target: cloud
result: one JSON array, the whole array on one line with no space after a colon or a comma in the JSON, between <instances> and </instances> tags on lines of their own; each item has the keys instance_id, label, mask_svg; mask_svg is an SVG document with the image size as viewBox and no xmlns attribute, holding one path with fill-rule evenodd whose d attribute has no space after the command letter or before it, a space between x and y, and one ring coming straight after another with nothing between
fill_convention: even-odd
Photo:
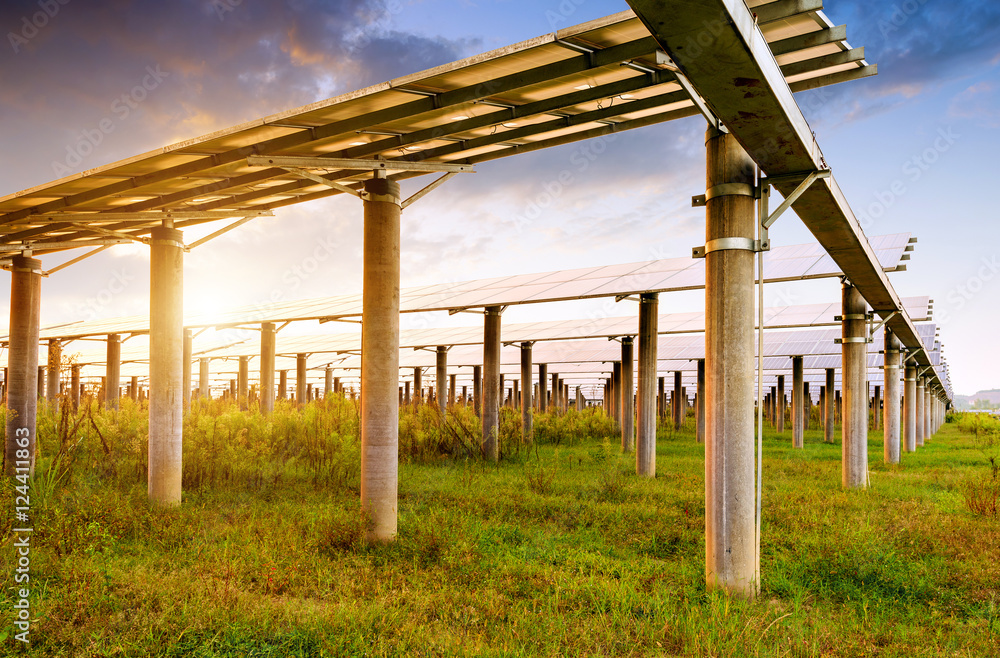
<instances>
[{"instance_id":1,"label":"cloud","mask_svg":"<svg viewBox=\"0 0 1000 658\"><path fill-rule=\"evenodd\" d=\"M980 126L991 128L1000 127L1000 105L997 93L997 86L994 82L982 81L968 87L951 99L948 111L949 116L956 118L972 119Z\"/></svg>"}]
</instances>

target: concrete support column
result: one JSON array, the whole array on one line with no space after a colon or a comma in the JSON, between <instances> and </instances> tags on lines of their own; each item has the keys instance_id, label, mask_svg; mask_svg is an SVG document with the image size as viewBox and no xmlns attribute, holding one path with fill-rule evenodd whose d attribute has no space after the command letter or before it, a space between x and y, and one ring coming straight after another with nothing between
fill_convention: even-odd
<instances>
[{"instance_id":1,"label":"concrete support column","mask_svg":"<svg viewBox=\"0 0 1000 658\"><path fill-rule=\"evenodd\" d=\"M423 399L422 374L422 368L418 366L419 367L414 367L414 402L418 404L422 403Z\"/></svg>"},{"instance_id":2,"label":"concrete support column","mask_svg":"<svg viewBox=\"0 0 1000 658\"><path fill-rule=\"evenodd\" d=\"M81 387L80 378L81 367L78 363L71 366L71 371L70 398L73 410L75 411L79 408Z\"/></svg>"},{"instance_id":3,"label":"concrete support column","mask_svg":"<svg viewBox=\"0 0 1000 658\"><path fill-rule=\"evenodd\" d=\"M842 485L846 488L866 488L868 463L867 454L868 410L866 304L864 298L855 286L845 283L842 288L842 399Z\"/></svg>"},{"instance_id":4,"label":"concrete support column","mask_svg":"<svg viewBox=\"0 0 1000 658\"><path fill-rule=\"evenodd\" d=\"M900 459L900 403L899 360L899 341L887 327L884 332L884 389L883 442L884 462L892 464L899 463Z\"/></svg>"},{"instance_id":5,"label":"concrete support column","mask_svg":"<svg viewBox=\"0 0 1000 658\"><path fill-rule=\"evenodd\" d=\"M835 368L828 368L826 371L826 381L824 398L824 441L831 444L835 442L835 390Z\"/></svg>"},{"instance_id":6,"label":"concrete support column","mask_svg":"<svg viewBox=\"0 0 1000 658\"><path fill-rule=\"evenodd\" d=\"M455 404L456 398L456 384L457 374L449 374L449 381L448 404Z\"/></svg>"},{"instance_id":7,"label":"concrete support column","mask_svg":"<svg viewBox=\"0 0 1000 658\"><path fill-rule=\"evenodd\" d=\"M785 379L784 375L778 375L777 379L776 418L776 429L777 433L783 433L784 425L785 405L786 401L785 392Z\"/></svg>"},{"instance_id":8,"label":"concrete support column","mask_svg":"<svg viewBox=\"0 0 1000 658\"><path fill-rule=\"evenodd\" d=\"M477 416L482 418L483 383L482 374L482 366L477 365L473 367L473 397L474 411Z\"/></svg>"},{"instance_id":9,"label":"concrete support column","mask_svg":"<svg viewBox=\"0 0 1000 658\"><path fill-rule=\"evenodd\" d=\"M109 334L107 338L106 379L106 386L105 405L107 409L117 409L119 405L119 399L121 351L121 344L120 335L116 334Z\"/></svg>"},{"instance_id":10,"label":"concrete support column","mask_svg":"<svg viewBox=\"0 0 1000 658\"><path fill-rule=\"evenodd\" d=\"M706 479L706 581L709 589L721 589L753 597L759 588L759 567L755 517L753 388L754 328L754 255L752 251L737 249L721 249L708 252L705 259L706 433L705 457ZM755 165L732 135L710 128L706 134L707 163L706 190L721 184L755 185ZM754 198L740 195L718 195L706 202L706 246L718 239L729 238L751 241L755 238ZM675 381L680 409L678 376Z\"/></svg>"},{"instance_id":11,"label":"concrete support column","mask_svg":"<svg viewBox=\"0 0 1000 658\"><path fill-rule=\"evenodd\" d=\"M808 431L811 417L812 400L810 391L809 382L805 381L803 383L803 432Z\"/></svg>"},{"instance_id":12,"label":"concrete support column","mask_svg":"<svg viewBox=\"0 0 1000 658\"><path fill-rule=\"evenodd\" d=\"M804 448L804 416L805 410L803 384L803 356L794 356L792 360L792 412L793 448Z\"/></svg>"},{"instance_id":13,"label":"concrete support column","mask_svg":"<svg viewBox=\"0 0 1000 658\"><path fill-rule=\"evenodd\" d=\"M183 236L181 231L170 228L152 228L150 255L150 326L149 349L150 360L149 397L148 494L153 503L170 506L181 503L182 473L183 390L190 387L190 381L184 381L183 375L185 335L183 325Z\"/></svg>"},{"instance_id":14,"label":"concrete support column","mask_svg":"<svg viewBox=\"0 0 1000 658\"><path fill-rule=\"evenodd\" d=\"M199 385L200 397L203 399L210 399L210 359L207 357L201 357L199 360ZM109 388L113 395L116 388L112 388L109 384Z\"/></svg>"},{"instance_id":15,"label":"concrete support column","mask_svg":"<svg viewBox=\"0 0 1000 658\"><path fill-rule=\"evenodd\" d=\"M330 395L333 391L333 374L332 367L328 365L325 367L324 376L324 397Z\"/></svg>"},{"instance_id":16,"label":"concrete support column","mask_svg":"<svg viewBox=\"0 0 1000 658\"><path fill-rule=\"evenodd\" d=\"M308 380L307 367L308 355L304 353L297 353L296 358L296 398L297 406L301 407L305 404L309 402L307 378Z\"/></svg>"},{"instance_id":17,"label":"concrete support column","mask_svg":"<svg viewBox=\"0 0 1000 658\"><path fill-rule=\"evenodd\" d=\"M278 370L279 379L278 386L277 399L283 400L287 398L287 370Z\"/></svg>"},{"instance_id":18,"label":"concrete support column","mask_svg":"<svg viewBox=\"0 0 1000 658\"><path fill-rule=\"evenodd\" d=\"M634 451L635 421L634 394L634 337L626 336L621 339L621 383L619 395L621 412L620 431L622 451L628 453Z\"/></svg>"},{"instance_id":19,"label":"concrete support column","mask_svg":"<svg viewBox=\"0 0 1000 658\"><path fill-rule=\"evenodd\" d=\"M137 401L138 397L138 376L132 376L130 381L129 392L129 397L133 402Z\"/></svg>"},{"instance_id":20,"label":"concrete support column","mask_svg":"<svg viewBox=\"0 0 1000 658\"><path fill-rule=\"evenodd\" d=\"M482 449L485 456L493 461L497 461L499 456L499 431L500 383L501 315L502 309L498 306L485 307L484 352L483 417L482 428L483 434Z\"/></svg>"},{"instance_id":21,"label":"concrete support column","mask_svg":"<svg viewBox=\"0 0 1000 658\"><path fill-rule=\"evenodd\" d=\"M622 365L620 361L613 362L612 379L612 388L611 397L612 417L617 427L620 428L621 422L621 375Z\"/></svg>"},{"instance_id":22,"label":"concrete support column","mask_svg":"<svg viewBox=\"0 0 1000 658\"><path fill-rule=\"evenodd\" d=\"M917 447L916 438L917 434L916 423L917 396L916 379L916 365L906 365L904 373L903 422L903 430L904 434L903 449L907 452L915 452Z\"/></svg>"},{"instance_id":23,"label":"concrete support column","mask_svg":"<svg viewBox=\"0 0 1000 658\"><path fill-rule=\"evenodd\" d=\"M872 406L873 428L877 432L881 426L881 385L874 385L874 394L872 400Z\"/></svg>"},{"instance_id":24,"label":"concrete support column","mask_svg":"<svg viewBox=\"0 0 1000 658\"><path fill-rule=\"evenodd\" d=\"M261 328L260 392L260 411L266 415L273 412L275 395L274 379L275 367L276 339L275 325L271 323L262 323Z\"/></svg>"},{"instance_id":25,"label":"concrete support column","mask_svg":"<svg viewBox=\"0 0 1000 658\"><path fill-rule=\"evenodd\" d=\"M674 426L675 430L680 429L683 422L686 402L683 398L682 387L682 371L674 371L673 414Z\"/></svg>"},{"instance_id":26,"label":"concrete support column","mask_svg":"<svg viewBox=\"0 0 1000 658\"><path fill-rule=\"evenodd\" d=\"M60 385L61 346L61 341L51 338L48 342L48 353L47 384L46 399L52 402L56 401L59 397Z\"/></svg>"},{"instance_id":27,"label":"concrete support column","mask_svg":"<svg viewBox=\"0 0 1000 658\"><path fill-rule=\"evenodd\" d=\"M41 400L45 399L46 389L45 383L46 377L46 365L39 365L37 369L38 371L37 378L36 395L37 399Z\"/></svg>"},{"instance_id":28,"label":"concrete support column","mask_svg":"<svg viewBox=\"0 0 1000 658\"><path fill-rule=\"evenodd\" d=\"M185 329L183 333L182 362L182 374L183 388L182 395L184 408L188 408L191 402L192 382L193 337L191 329Z\"/></svg>"},{"instance_id":29,"label":"concrete support column","mask_svg":"<svg viewBox=\"0 0 1000 658\"><path fill-rule=\"evenodd\" d=\"M930 419L931 409L931 403L932 399L930 383L931 381L929 377L924 377L924 438L925 442L929 440L932 435Z\"/></svg>"},{"instance_id":30,"label":"concrete support column","mask_svg":"<svg viewBox=\"0 0 1000 658\"><path fill-rule=\"evenodd\" d=\"M538 399L537 403L539 412L545 413L547 409L548 386L547 377L547 364L540 363L538 366Z\"/></svg>"},{"instance_id":31,"label":"concrete support column","mask_svg":"<svg viewBox=\"0 0 1000 658\"><path fill-rule=\"evenodd\" d=\"M443 420L446 414L448 398L447 391L447 356L448 348L445 346L437 346L436 353L436 366L435 377L436 399L440 416Z\"/></svg>"},{"instance_id":32,"label":"concrete support column","mask_svg":"<svg viewBox=\"0 0 1000 658\"><path fill-rule=\"evenodd\" d=\"M36 454L36 425L38 370L38 356L41 280L41 261L19 255L12 257L8 355L7 402L5 445L5 475L33 474Z\"/></svg>"},{"instance_id":33,"label":"concrete support column","mask_svg":"<svg viewBox=\"0 0 1000 658\"><path fill-rule=\"evenodd\" d=\"M526 444L533 436L533 414L531 394L532 390L532 342L522 342L520 346L521 397L522 427L522 438Z\"/></svg>"},{"instance_id":34,"label":"concrete support column","mask_svg":"<svg viewBox=\"0 0 1000 658\"><path fill-rule=\"evenodd\" d=\"M462 406L468 406L468 386L463 384L461 391L462 402Z\"/></svg>"},{"instance_id":35,"label":"concrete support column","mask_svg":"<svg viewBox=\"0 0 1000 658\"><path fill-rule=\"evenodd\" d=\"M706 420L705 407L705 359L697 359L697 379L696 392L697 414L697 443L704 443L705 437Z\"/></svg>"},{"instance_id":36,"label":"concrete support column","mask_svg":"<svg viewBox=\"0 0 1000 658\"><path fill-rule=\"evenodd\" d=\"M549 401L552 411L558 414L561 410L560 393L561 395L560 381L557 373L551 373L551 396Z\"/></svg>"},{"instance_id":37,"label":"concrete support column","mask_svg":"<svg viewBox=\"0 0 1000 658\"><path fill-rule=\"evenodd\" d=\"M916 446L921 448L924 444L924 424L923 420L924 416L925 395L924 390L925 385L923 376L916 376L916 393L915 397L916 403L915 428L916 426Z\"/></svg>"},{"instance_id":38,"label":"concrete support column","mask_svg":"<svg viewBox=\"0 0 1000 658\"><path fill-rule=\"evenodd\" d=\"M370 518L369 540L392 541L397 531L398 436L398 406L397 389L399 372L400 192L398 183L384 178L365 180L363 244L363 296L360 423L361 427L361 505Z\"/></svg>"},{"instance_id":39,"label":"concrete support column","mask_svg":"<svg viewBox=\"0 0 1000 658\"><path fill-rule=\"evenodd\" d=\"M662 421L666 418L666 405L665 382L665 377L658 377L658 407L657 411L659 420Z\"/></svg>"},{"instance_id":40,"label":"concrete support column","mask_svg":"<svg viewBox=\"0 0 1000 658\"><path fill-rule=\"evenodd\" d=\"M636 466L637 475L655 478L656 468L656 418L658 323L658 295L654 293L645 293L640 296L639 314L638 379L637 412ZM577 388L578 408L580 397Z\"/></svg>"},{"instance_id":41,"label":"concrete support column","mask_svg":"<svg viewBox=\"0 0 1000 658\"><path fill-rule=\"evenodd\" d=\"M411 404L411 383L408 381L404 381L404 393L403 404L407 405Z\"/></svg>"},{"instance_id":42,"label":"concrete support column","mask_svg":"<svg viewBox=\"0 0 1000 658\"><path fill-rule=\"evenodd\" d=\"M239 408L244 410L248 408L249 390L249 356L240 356L239 359L236 395Z\"/></svg>"}]
</instances>

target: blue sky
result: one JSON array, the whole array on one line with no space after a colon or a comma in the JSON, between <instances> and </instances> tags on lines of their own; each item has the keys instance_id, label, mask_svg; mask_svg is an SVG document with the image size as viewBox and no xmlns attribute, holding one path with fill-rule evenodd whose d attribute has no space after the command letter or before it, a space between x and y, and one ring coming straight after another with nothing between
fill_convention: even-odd
<instances>
[{"instance_id":1,"label":"blue sky","mask_svg":"<svg viewBox=\"0 0 1000 658\"><path fill-rule=\"evenodd\" d=\"M0 115L2 195L106 163L244 121L627 9L626 2L589 0L496 1L386 0L253 2L249 0L111 1L38 0L2 3L0 24L7 37L0 46ZM910 231L920 239L908 272L892 275L900 295L931 295L958 394L1000 386L994 326L1000 323L1000 233L989 156L1000 148L1000 5L989 0L878 2L828 0L825 11L835 24L846 23L852 46L865 46L867 59L879 65L879 77L797 95L838 180L870 235ZM407 211L403 223L403 285L688 255L703 239L703 211L690 208L690 196L704 190L703 120L696 117L619 136L585 170L579 166L580 144L481 165L476 175L457 178ZM192 252L186 259L186 299L192 311L259 302L276 290L287 299L360 291L361 248L360 209L350 200L330 199L280 211L278 219L258 221ZM142 247L119 247L51 277L43 283L43 323L142 313L148 309L148 258ZM629 306L607 309L602 301L508 310L507 321L634 313ZM838 300L838 284L827 281L770 286L768 304ZM574 174L539 219L526 225L517 222L554 174L568 167ZM777 224L771 238L779 245L813 240L797 218L789 215ZM108 117L115 127L83 158L73 158L82 136ZM703 293L664 296L662 311L700 309ZM140 101L127 96L151 71L157 83ZM404 322L471 323L467 318L408 318ZM47 8L50 15L35 31L25 21ZM316 272L301 272L302 261L321 254Z\"/></svg>"}]
</instances>

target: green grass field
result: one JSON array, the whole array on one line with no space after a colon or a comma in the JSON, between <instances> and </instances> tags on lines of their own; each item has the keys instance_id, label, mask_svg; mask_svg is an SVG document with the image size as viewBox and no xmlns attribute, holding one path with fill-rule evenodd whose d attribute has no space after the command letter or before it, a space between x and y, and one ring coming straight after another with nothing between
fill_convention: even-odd
<instances>
[{"instance_id":1,"label":"green grass field","mask_svg":"<svg viewBox=\"0 0 1000 658\"><path fill-rule=\"evenodd\" d=\"M32 498L35 528L31 560L33 622L29 655L44 656L492 656L1000 656L1000 519L970 512L966 499L997 482L988 462L997 444L947 423L917 454L904 454L902 466L883 466L880 434L870 435L871 490L843 491L840 486L840 446L823 444L819 430L807 431L805 450L792 450L790 433L765 433L761 597L751 602L704 591L704 453L689 431L660 431L655 481L635 477L633 456L622 454L605 421L589 413L538 421L545 444L516 447L511 430L505 458L496 466L462 453L477 427L461 409L458 428L442 432L424 411L402 418L398 541L388 545L368 545L358 499L356 420L351 402L326 400L301 413L282 406L270 422L217 404L199 407L187 415L184 504L176 510L151 509L145 498L143 413L138 409L48 416L39 425L42 454ZM0 623L4 652L15 653L12 619L15 586L8 574ZM10 514L4 514L3 573L14 573ZM8 482L2 500L12 510L15 494Z\"/></svg>"}]
</instances>

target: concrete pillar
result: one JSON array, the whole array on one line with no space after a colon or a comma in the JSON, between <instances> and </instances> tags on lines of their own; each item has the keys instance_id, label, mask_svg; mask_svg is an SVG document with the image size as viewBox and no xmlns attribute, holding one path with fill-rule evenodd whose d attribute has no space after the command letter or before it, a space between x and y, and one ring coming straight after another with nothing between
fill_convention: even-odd
<instances>
[{"instance_id":1,"label":"concrete pillar","mask_svg":"<svg viewBox=\"0 0 1000 658\"><path fill-rule=\"evenodd\" d=\"M183 388L182 392L183 406L185 408L189 407L191 399L192 379L193 339L192 331L186 328L183 333L182 360L182 374Z\"/></svg>"},{"instance_id":2,"label":"concrete pillar","mask_svg":"<svg viewBox=\"0 0 1000 658\"><path fill-rule=\"evenodd\" d=\"M288 395L287 376L287 370L280 370L278 374L279 374L278 392L278 399L282 400L286 399Z\"/></svg>"},{"instance_id":3,"label":"concrete pillar","mask_svg":"<svg viewBox=\"0 0 1000 658\"><path fill-rule=\"evenodd\" d=\"M924 438L925 442L930 440L932 434L931 429L930 418L931 400L932 400L930 383L931 381L929 377L924 377Z\"/></svg>"},{"instance_id":4,"label":"concrete pillar","mask_svg":"<svg viewBox=\"0 0 1000 658\"><path fill-rule=\"evenodd\" d=\"M695 400L698 405L698 432L697 437L699 443L705 443L705 359L698 359L698 378L697 391L695 394Z\"/></svg>"},{"instance_id":5,"label":"concrete pillar","mask_svg":"<svg viewBox=\"0 0 1000 658\"><path fill-rule=\"evenodd\" d=\"M132 376L130 381L129 392L129 396L132 401L136 402L138 398L138 376Z\"/></svg>"},{"instance_id":6,"label":"concrete pillar","mask_svg":"<svg viewBox=\"0 0 1000 658\"><path fill-rule=\"evenodd\" d=\"M397 386L399 371L400 194L399 184L383 177L365 181L363 244L364 251L360 425L362 461L361 474L361 505L370 518L369 540L392 541L397 531L398 435L398 411Z\"/></svg>"},{"instance_id":7,"label":"concrete pillar","mask_svg":"<svg viewBox=\"0 0 1000 658\"><path fill-rule=\"evenodd\" d=\"M547 364L539 363L538 366L538 411L544 414L547 410L548 385L547 378Z\"/></svg>"},{"instance_id":8,"label":"concrete pillar","mask_svg":"<svg viewBox=\"0 0 1000 658\"><path fill-rule=\"evenodd\" d=\"M468 406L468 389L467 385L463 385L461 390L462 390L461 397L462 395L462 406Z\"/></svg>"},{"instance_id":9,"label":"concrete pillar","mask_svg":"<svg viewBox=\"0 0 1000 658\"><path fill-rule=\"evenodd\" d=\"M900 462L900 403L899 360L899 341L887 327L884 332L884 389L883 442L884 462L894 464Z\"/></svg>"},{"instance_id":10,"label":"concrete pillar","mask_svg":"<svg viewBox=\"0 0 1000 658\"><path fill-rule=\"evenodd\" d=\"M414 393L415 403L420 404L423 400L422 371L422 367L414 367Z\"/></svg>"},{"instance_id":11,"label":"concrete pillar","mask_svg":"<svg viewBox=\"0 0 1000 658\"><path fill-rule=\"evenodd\" d=\"M804 407L803 412L803 433L809 430L811 416L812 400L808 381L803 381L803 403Z\"/></svg>"},{"instance_id":12,"label":"concrete pillar","mask_svg":"<svg viewBox=\"0 0 1000 658\"><path fill-rule=\"evenodd\" d=\"M819 402L819 414L820 426L824 431L825 435L826 417L826 385L820 385ZM824 441L826 441L826 436L824 436Z\"/></svg>"},{"instance_id":13,"label":"concrete pillar","mask_svg":"<svg viewBox=\"0 0 1000 658\"><path fill-rule=\"evenodd\" d=\"M621 412L620 428L621 446L623 452L629 453L634 450L635 420L634 395L634 337L626 336L621 338L621 367L620 371L621 383L619 390L619 401Z\"/></svg>"},{"instance_id":14,"label":"concrete pillar","mask_svg":"<svg viewBox=\"0 0 1000 658\"><path fill-rule=\"evenodd\" d=\"M720 589L753 597L759 588L758 544L755 519L754 448L753 400L754 394L754 253L744 249L721 249L708 252L705 259L706 433L705 458L706 480L706 581L709 589ZM706 190L722 184L754 185L756 167L731 134L710 128L706 134L707 163ZM719 194L706 202L706 246L715 240L733 238L751 242L755 236L755 202L752 196ZM676 389L681 386L677 376Z\"/></svg>"},{"instance_id":15,"label":"concrete pillar","mask_svg":"<svg viewBox=\"0 0 1000 658\"><path fill-rule=\"evenodd\" d=\"M916 414L915 418L916 436L916 446L921 448L924 444L924 425L923 421L924 415L925 396L924 389L925 385L923 376L916 376Z\"/></svg>"},{"instance_id":16,"label":"concrete pillar","mask_svg":"<svg viewBox=\"0 0 1000 658\"><path fill-rule=\"evenodd\" d=\"M638 380L637 407L636 474L641 476L655 477L656 469L656 417L658 322L658 295L654 293L645 293L640 295L639 313ZM579 401L579 387L577 391Z\"/></svg>"},{"instance_id":17,"label":"concrete pillar","mask_svg":"<svg viewBox=\"0 0 1000 658\"><path fill-rule=\"evenodd\" d=\"M404 381L404 396L403 403L407 405L411 404L411 383L408 381Z\"/></svg>"},{"instance_id":18,"label":"concrete pillar","mask_svg":"<svg viewBox=\"0 0 1000 658\"><path fill-rule=\"evenodd\" d=\"M210 359L207 357L201 357L199 360L199 385L200 397L203 399L211 399L210 384ZM116 388L111 388L112 394Z\"/></svg>"},{"instance_id":19,"label":"concrete pillar","mask_svg":"<svg viewBox=\"0 0 1000 658\"><path fill-rule=\"evenodd\" d=\"M620 428L621 420L621 362L616 360L613 364L612 377L611 405L612 411L612 417L617 427Z\"/></svg>"},{"instance_id":20,"label":"concrete pillar","mask_svg":"<svg viewBox=\"0 0 1000 658\"><path fill-rule=\"evenodd\" d=\"M867 451L868 415L867 348L866 302L855 286L845 283L842 287L842 389L843 393L842 416L842 485L846 488L866 488L868 464Z\"/></svg>"},{"instance_id":21,"label":"concrete pillar","mask_svg":"<svg viewBox=\"0 0 1000 658\"><path fill-rule=\"evenodd\" d=\"M500 379L501 323L501 307L497 306L485 307L484 350L483 417L482 428L483 434L482 449L485 456L493 461L497 461L499 456L499 435Z\"/></svg>"},{"instance_id":22,"label":"concrete pillar","mask_svg":"<svg viewBox=\"0 0 1000 658\"><path fill-rule=\"evenodd\" d=\"M449 374L449 383L448 404L455 404L456 390L456 384L457 374Z\"/></svg>"},{"instance_id":23,"label":"concrete pillar","mask_svg":"<svg viewBox=\"0 0 1000 658\"><path fill-rule=\"evenodd\" d=\"M46 399L52 402L56 401L59 397L60 385L61 348L61 342L56 339L50 339L48 343L47 386Z\"/></svg>"},{"instance_id":24,"label":"concrete pillar","mask_svg":"<svg viewBox=\"0 0 1000 658\"><path fill-rule=\"evenodd\" d=\"M233 393L235 397L240 409L245 409L248 407L249 391L249 356L239 356L238 368L237 387Z\"/></svg>"},{"instance_id":25,"label":"concrete pillar","mask_svg":"<svg viewBox=\"0 0 1000 658\"><path fill-rule=\"evenodd\" d=\"M792 358L792 415L791 419L793 434L793 448L804 448L804 420L805 408L803 384L803 356L796 356Z\"/></svg>"},{"instance_id":26,"label":"concrete pillar","mask_svg":"<svg viewBox=\"0 0 1000 658\"><path fill-rule=\"evenodd\" d=\"M326 365L324 372L324 398L329 395L333 392L333 383L332 366Z\"/></svg>"},{"instance_id":27,"label":"concrete pillar","mask_svg":"<svg viewBox=\"0 0 1000 658\"><path fill-rule=\"evenodd\" d=\"M550 401L551 411L558 413L561 409L561 404L559 401L560 390L559 385L559 378L557 373L551 373L551 386Z\"/></svg>"},{"instance_id":28,"label":"concrete pillar","mask_svg":"<svg viewBox=\"0 0 1000 658\"><path fill-rule=\"evenodd\" d=\"M36 454L36 424L38 373L38 356L41 280L41 264L39 260L18 255L12 258L11 294L10 299L8 359L7 400L5 452L5 476L33 474Z\"/></svg>"},{"instance_id":29,"label":"concrete pillar","mask_svg":"<svg viewBox=\"0 0 1000 658\"><path fill-rule=\"evenodd\" d=\"M874 393L872 401L872 410L873 430L878 431L881 427L881 385L874 385Z\"/></svg>"},{"instance_id":30,"label":"concrete pillar","mask_svg":"<svg viewBox=\"0 0 1000 658\"><path fill-rule=\"evenodd\" d=\"M778 375L777 379L776 418L776 429L777 433L783 433L784 426L785 404L785 380L784 375Z\"/></svg>"},{"instance_id":31,"label":"concrete pillar","mask_svg":"<svg viewBox=\"0 0 1000 658\"><path fill-rule=\"evenodd\" d=\"M121 344L120 335L116 334L109 334L107 338L106 383L106 389L105 405L107 409L117 409L119 405L120 370L121 356L120 358Z\"/></svg>"},{"instance_id":32,"label":"concrete pillar","mask_svg":"<svg viewBox=\"0 0 1000 658\"><path fill-rule=\"evenodd\" d=\"M41 400L45 399L46 391L46 387L45 383L46 377L46 366L40 364L37 369L38 371L37 378L36 395L37 399Z\"/></svg>"},{"instance_id":33,"label":"concrete pillar","mask_svg":"<svg viewBox=\"0 0 1000 658\"><path fill-rule=\"evenodd\" d=\"M658 414L658 420L663 421L666 417L666 406L665 383L665 377L658 377L658 406L657 410Z\"/></svg>"},{"instance_id":34,"label":"concrete pillar","mask_svg":"<svg viewBox=\"0 0 1000 658\"><path fill-rule=\"evenodd\" d=\"M237 380L233 379L230 379L230 384L228 394L231 399L238 399L237 388Z\"/></svg>"},{"instance_id":35,"label":"concrete pillar","mask_svg":"<svg viewBox=\"0 0 1000 658\"><path fill-rule=\"evenodd\" d=\"M520 367L522 384L521 389L522 438L526 444L533 438L533 413L531 396L532 388L532 342L522 342L520 346Z\"/></svg>"},{"instance_id":36,"label":"concrete pillar","mask_svg":"<svg viewBox=\"0 0 1000 658\"><path fill-rule=\"evenodd\" d=\"M73 410L75 411L79 408L81 393L81 388L80 377L81 367L78 363L71 366L71 382L69 394Z\"/></svg>"},{"instance_id":37,"label":"concrete pillar","mask_svg":"<svg viewBox=\"0 0 1000 658\"><path fill-rule=\"evenodd\" d=\"M435 375L436 395L440 418L444 418L446 414L448 398L447 391L447 356L448 348L445 346L437 346L436 353L436 371Z\"/></svg>"},{"instance_id":38,"label":"concrete pillar","mask_svg":"<svg viewBox=\"0 0 1000 658\"><path fill-rule=\"evenodd\" d=\"M276 339L275 325L271 323L261 323L260 392L260 411L266 415L273 412L275 395L274 379L275 367Z\"/></svg>"},{"instance_id":39,"label":"concrete pillar","mask_svg":"<svg viewBox=\"0 0 1000 658\"><path fill-rule=\"evenodd\" d=\"M835 442L835 427L836 423L835 418L835 368L828 368L826 371L825 402L824 441L831 444Z\"/></svg>"},{"instance_id":40,"label":"concrete pillar","mask_svg":"<svg viewBox=\"0 0 1000 658\"><path fill-rule=\"evenodd\" d=\"M473 367L473 395L474 411L477 416L482 418L483 383L482 374L482 366L477 365Z\"/></svg>"},{"instance_id":41,"label":"concrete pillar","mask_svg":"<svg viewBox=\"0 0 1000 658\"><path fill-rule=\"evenodd\" d=\"M904 375L903 420L903 449L907 452L915 452L917 445L916 441L917 431L916 415L917 405L916 370L915 365L909 364L905 366Z\"/></svg>"},{"instance_id":42,"label":"concrete pillar","mask_svg":"<svg viewBox=\"0 0 1000 658\"><path fill-rule=\"evenodd\" d=\"M682 387L682 371L674 371L674 395L673 412L674 426L675 430L680 428L683 422L686 402L683 398Z\"/></svg>"},{"instance_id":43,"label":"concrete pillar","mask_svg":"<svg viewBox=\"0 0 1000 658\"><path fill-rule=\"evenodd\" d=\"M309 401L308 392L308 380L307 367L308 355L304 353L297 353L296 358L296 396L297 406L301 407Z\"/></svg>"},{"instance_id":44,"label":"concrete pillar","mask_svg":"<svg viewBox=\"0 0 1000 658\"><path fill-rule=\"evenodd\" d=\"M182 474L183 389L190 387L190 381L183 381L184 347L183 308L183 237L181 231L170 228L152 228L150 255L150 347L148 472L148 496L153 503L170 506L181 503Z\"/></svg>"}]
</instances>

